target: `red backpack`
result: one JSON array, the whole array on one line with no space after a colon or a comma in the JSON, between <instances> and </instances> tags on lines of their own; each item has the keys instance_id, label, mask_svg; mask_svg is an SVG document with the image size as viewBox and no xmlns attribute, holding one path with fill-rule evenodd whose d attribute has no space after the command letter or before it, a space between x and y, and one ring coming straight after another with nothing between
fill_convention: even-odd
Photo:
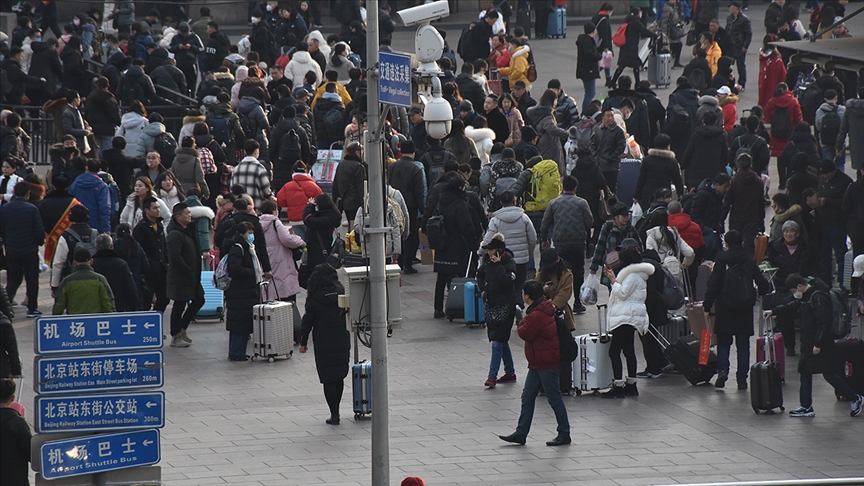
<instances>
[{"instance_id":1,"label":"red backpack","mask_svg":"<svg viewBox=\"0 0 864 486\"><path fill-rule=\"evenodd\" d=\"M619 47L623 47L626 43L626 36L627 24L625 23L619 27L615 33L612 38L612 42L614 46Z\"/></svg>"}]
</instances>

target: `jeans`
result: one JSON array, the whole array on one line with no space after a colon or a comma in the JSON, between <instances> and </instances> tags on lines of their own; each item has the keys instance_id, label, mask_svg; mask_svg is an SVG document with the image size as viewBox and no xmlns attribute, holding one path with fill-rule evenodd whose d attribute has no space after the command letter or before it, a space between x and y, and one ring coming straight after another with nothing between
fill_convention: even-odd
<instances>
[{"instance_id":1,"label":"jeans","mask_svg":"<svg viewBox=\"0 0 864 486\"><path fill-rule=\"evenodd\" d=\"M112 148L112 144L113 136L109 135L105 136L106 135L95 135L96 142L99 148L100 154L104 154L105 151Z\"/></svg>"},{"instance_id":2,"label":"jeans","mask_svg":"<svg viewBox=\"0 0 864 486\"><path fill-rule=\"evenodd\" d=\"M717 356L718 360L717 365L718 372L730 370L730 362L731 346L734 338L736 346L737 356L737 371L736 375L738 382L746 382L750 364L750 343L749 336L742 334L735 335L729 334L717 334Z\"/></svg>"},{"instance_id":3,"label":"jeans","mask_svg":"<svg viewBox=\"0 0 864 486\"><path fill-rule=\"evenodd\" d=\"M299 237L305 241L306 237L306 228L305 224L297 222L291 222L291 228L294 234Z\"/></svg>"},{"instance_id":4,"label":"jeans","mask_svg":"<svg viewBox=\"0 0 864 486\"><path fill-rule=\"evenodd\" d=\"M247 345L249 336L246 334L235 333L231 332L229 335L229 357L246 357Z\"/></svg>"},{"instance_id":5,"label":"jeans","mask_svg":"<svg viewBox=\"0 0 864 486\"><path fill-rule=\"evenodd\" d=\"M826 146L822 145L821 148L821 154L823 159L833 160L835 163L835 167L841 172L845 172L846 153L845 148L841 151L841 155L837 156L835 146Z\"/></svg>"},{"instance_id":6,"label":"jeans","mask_svg":"<svg viewBox=\"0 0 864 486\"><path fill-rule=\"evenodd\" d=\"M843 283L845 254L847 252L846 239L846 227L845 223L839 222L823 222L821 226L821 239L819 267L819 274L823 281L831 285L832 279L831 263L832 249L836 259L838 268L837 275L838 282Z\"/></svg>"},{"instance_id":7,"label":"jeans","mask_svg":"<svg viewBox=\"0 0 864 486\"><path fill-rule=\"evenodd\" d=\"M522 396L522 405L516 433L522 436L527 436L531 426L537 397L542 386L546 393L547 400L556 415L558 436L570 436L570 427L567 412L559 387L559 369L529 369L526 376Z\"/></svg>"},{"instance_id":8,"label":"jeans","mask_svg":"<svg viewBox=\"0 0 864 486\"><path fill-rule=\"evenodd\" d=\"M6 291L10 302L14 299L18 289L22 282L26 280L27 307L29 311L38 310L39 278L39 270L40 260L37 253L23 255L7 255L7 284Z\"/></svg>"},{"instance_id":9,"label":"jeans","mask_svg":"<svg viewBox=\"0 0 864 486\"><path fill-rule=\"evenodd\" d=\"M189 324L194 318L197 313L203 306L205 302L203 295L189 301L174 301L170 318L171 335L174 336L187 329Z\"/></svg>"},{"instance_id":10,"label":"jeans","mask_svg":"<svg viewBox=\"0 0 864 486\"><path fill-rule=\"evenodd\" d=\"M504 373L510 375L515 373L515 369L512 354L508 342L496 341L491 341L492 352L490 368L488 376L490 378L497 378L498 372L503 358L504 364Z\"/></svg>"},{"instance_id":11,"label":"jeans","mask_svg":"<svg viewBox=\"0 0 864 486\"><path fill-rule=\"evenodd\" d=\"M812 381L813 373L809 370L807 365L803 365L800 375L799 402L802 407L809 408L812 404ZM839 396L850 398L858 395L848 384L848 383L835 372L822 372L823 377L834 389Z\"/></svg>"},{"instance_id":12,"label":"jeans","mask_svg":"<svg viewBox=\"0 0 864 486\"><path fill-rule=\"evenodd\" d=\"M621 325L613 330L609 351L609 355L613 370L614 380L623 380L623 368L620 355L623 352L627 362L628 377L636 378L637 372L637 361L634 344L634 335L636 328L629 325Z\"/></svg>"},{"instance_id":13,"label":"jeans","mask_svg":"<svg viewBox=\"0 0 864 486\"><path fill-rule=\"evenodd\" d=\"M746 62L746 57L747 53L741 51L741 48L737 48L736 47L737 51L734 56L729 56L735 58L737 67L738 77L738 83L741 87L745 87L747 81Z\"/></svg>"},{"instance_id":14,"label":"jeans","mask_svg":"<svg viewBox=\"0 0 864 486\"><path fill-rule=\"evenodd\" d=\"M451 280L456 276L456 274L450 273L438 272L435 285L434 306L435 311L443 311L444 307L444 294L446 289L449 285Z\"/></svg>"},{"instance_id":15,"label":"jeans","mask_svg":"<svg viewBox=\"0 0 864 486\"><path fill-rule=\"evenodd\" d=\"M584 281L585 245L568 245L564 244L555 246L559 256L570 268L573 274L573 291L575 300L574 307L578 307L582 305L579 296L580 288Z\"/></svg>"},{"instance_id":16,"label":"jeans","mask_svg":"<svg viewBox=\"0 0 864 486\"><path fill-rule=\"evenodd\" d=\"M582 79L584 94L582 105L582 113L586 112L590 103L594 98L596 94L596 79Z\"/></svg>"}]
</instances>

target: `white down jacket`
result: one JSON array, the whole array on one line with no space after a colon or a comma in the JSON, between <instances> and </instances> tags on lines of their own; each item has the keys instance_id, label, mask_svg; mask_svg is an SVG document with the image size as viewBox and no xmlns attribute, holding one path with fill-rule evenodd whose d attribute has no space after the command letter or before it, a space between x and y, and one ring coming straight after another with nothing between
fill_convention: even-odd
<instances>
[{"instance_id":1,"label":"white down jacket","mask_svg":"<svg viewBox=\"0 0 864 486\"><path fill-rule=\"evenodd\" d=\"M515 264L528 264L530 254L533 253L537 240L536 232L532 222L521 207L509 206L498 210L493 214L481 246L488 244L496 233L500 233L504 235L507 248L513 252Z\"/></svg>"},{"instance_id":2,"label":"white down jacket","mask_svg":"<svg viewBox=\"0 0 864 486\"><path fill-rule=\"evenodd\" d=\"M313 60L308 51L296 51L285 69L285 76L292 80L295 89L303 86L305 76L308 71L314 71L317 76L316 81L312 88L317 89L322 80L322 74L320 66L317 62Z\"/></svg>"},{"instance_id":3,"label":"white down jacket","mask_svg":"<svg viewBox=\"0 0 864 486\"><path fill-rule=\"evenodd\" d=\"M491 151L495 137L495 132L488 128L475 128L471 126L465 126L465 135L474 141L481 161L481 167L489 164Z\"/></svg>"},{"instance_id":4,"label":"white down jacket","mask_svg":"<svg viewBox=\"0 0 864 486\"><path fill-rule=\"evenodd\" d=\"M636 328L640 334L645 334L648 328L649 320L645 303L647 295L647 280L654 272L654 267L648 263L636 263L623 268L617 276L616 283L612 285L610 296L608 301L607 324L607 333L623 325L630 325Z\"/></svg>"}]
</instances>

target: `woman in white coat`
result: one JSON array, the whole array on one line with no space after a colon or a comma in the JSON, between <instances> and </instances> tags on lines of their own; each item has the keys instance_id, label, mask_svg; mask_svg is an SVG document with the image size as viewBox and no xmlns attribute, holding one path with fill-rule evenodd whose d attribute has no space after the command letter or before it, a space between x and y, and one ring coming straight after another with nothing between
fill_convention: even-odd
<instances>
[{"instance_id":1,"label":"woman in white coat","mask_svg":"<svg viewBox=\"0 0 864 486\"><path fill-rule=\"evenodd\" d=\"M302 87L304 85L304 81L307 71L313 71L316 75L316 81L312 87L316 90L321 83L323 77L320 66L312 57L308 50L308 44L304 42L297 43L297 49L285 69L285 76L292 81L295 89Z\"/></svg>"},{"instance_id":2,"label":"woman in white coat","mask_svg":"<svg viewBox=\"0 0 864 486\"><path fill-rule=\"evenodd\" d=\"M648 223L651 228L647 230L646 249L655 250L659 255L662 265L675 276L679 283L683 283L683 276L682 271L693 263L695 256L694 250L683 240L675 226L668 226L668 211L655 211L648 216L652 220Z\"/></svg>"},{"instance_id":3,"label":"woman in white coat","mask_svg":"<svg viewBox=\"0 0 864 486\"><path fill-rule=\"evenodd\" d=\"M20 176L16 175L16 169L9 160L4 160L2 163L2 177L0 177L0 189L2 189L2 201L0 204L4 204L13 198L15 185L24 180Z\"/></svg>"},{"instance_id":4,"label":"woman in white coat","mask_svg":"<svg viewBox=\"0 0 864 486\"><path fill-rule=\"evenodd\" d=\"M494 131L488 128L486 119L480 115L476 115L471 125L465 127L465 135L474 141L476 147L481 161L481 166L485 166L489 164L491 151L496 136Z\"/></svg>"},{"instance_id":5,"label":"woman in white coat","mask_svg":"<svg viewBox=\"0 0 864 486\"><path fill-rule=\"evenodd\" d=\"M645 303L647 295L647 280L654 272L654 266L648 263L643 263L637 246L625 246L618 252L621 268L617 274L610 267L605 267L606 276L612 284L607 311L607 331L612 336L609 352L615 381L611 390L600 395L604 398L622 398L626 396L638 396L637 384L637 361L634 345L634 332L644 334L648 331L649 320ZM623 379L623 369L620 356L622 351L627 361L627 379Z\"/></svg>"},{"instance_id":6,"label":"woman in white coat","mask_svg":"<svg viewBox=\"0 0 864 486\"><path fill-rule=\"evenodd\" d=\"M129 111L122 116L121 123L116 132L115 136L122 136L126 139L127 143L126 155L130 157L143 157L146 155L143 151L138 142L142 134L144 129L149 124L147 110L139 100L135 100L130 104Z\"/></svg>"},{"instance_id":7,"label":"woman in white coat","mask_svg":"<svg viewBox=\"0 0 864 486\"><path fill-rule=\"evenodd\" d=\"M163 200L154 193L152 184L149 177L141 176L136 179L133 189L133 193L128 196L125 206L120 215L120 222L128 225L133 229L143 218L143 200L152 195L156 199L160 207L160 215L163 219L163 224L166 225L171 219L171 211Z\"/></svg>"}]
</instances>

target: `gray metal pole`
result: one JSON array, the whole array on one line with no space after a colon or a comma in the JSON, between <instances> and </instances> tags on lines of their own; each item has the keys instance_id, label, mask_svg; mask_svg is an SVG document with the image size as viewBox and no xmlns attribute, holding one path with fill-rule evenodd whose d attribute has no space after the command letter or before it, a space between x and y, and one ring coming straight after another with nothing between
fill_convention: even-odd
<instances>
[{"instance_id":1,"label":"gray metal pole","mask_svg":"<svg viewBox=\"0 0 864 486\"><path fill-rule=\"evenodd\" d=\"M369 239L367 250L370 260L370 313L372 352L372 486L390 486L389 451L389 427L387 323L384 219L382 138L379 127L378 62L378 0L368 0L366 4L367 12L367 97L368 129L366 133L366 158L368 165L369 187L368 196L369 216L367 220L369 228L366 232Z\"/></svg>"}]
</instances>

